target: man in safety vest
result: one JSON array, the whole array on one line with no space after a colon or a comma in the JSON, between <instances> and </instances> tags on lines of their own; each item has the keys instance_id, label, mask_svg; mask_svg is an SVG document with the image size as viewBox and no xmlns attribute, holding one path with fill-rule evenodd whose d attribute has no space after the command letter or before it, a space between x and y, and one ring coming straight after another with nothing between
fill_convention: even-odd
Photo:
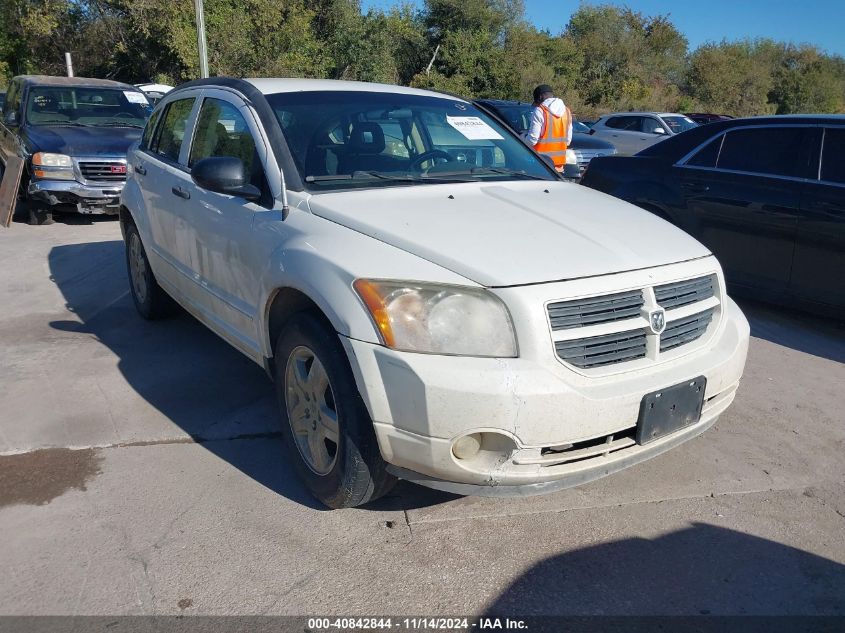
<instances>
[{"instance_id":1,"label":"man in safety vest","mask_svg":"<svg viewBox=\"0 0 845 633\"><path fill-rule=\"evenodd\" d=\"M537 152L548 155L553 161L558 171L563 171L566 160L566 150L572 139L572 117L571 112L561 99L554 97L553 90L549 85L544 84L536 87L533 92L534 106L530 127L525 138L534 148Z\"/></svg>"}]
</instances>

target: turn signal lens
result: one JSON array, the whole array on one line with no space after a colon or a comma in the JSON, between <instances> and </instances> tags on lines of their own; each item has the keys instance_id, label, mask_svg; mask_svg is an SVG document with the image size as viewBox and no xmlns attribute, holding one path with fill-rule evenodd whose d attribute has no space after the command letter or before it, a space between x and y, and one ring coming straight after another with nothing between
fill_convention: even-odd
<instances>
[{"instance_id":1,"label":"turn signal lens","mask_svg":"<svg viewBox=\"0 0 845 633\"><path fill-rule=\"evenodd\" d=\"M390 347L394 347L395 343L389 317L384 300L376 287L372 282L363 279L359 279L354 282L353 286L369 310L382 337L386 345Z\"/></svg>"}]
</instances>

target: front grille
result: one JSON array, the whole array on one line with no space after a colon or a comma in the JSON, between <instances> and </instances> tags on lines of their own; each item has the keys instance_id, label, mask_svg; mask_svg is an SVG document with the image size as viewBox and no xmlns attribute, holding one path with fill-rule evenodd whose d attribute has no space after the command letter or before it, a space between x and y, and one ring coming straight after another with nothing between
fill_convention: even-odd
<instances>
[{"instance_id":1,"label":"front grille","mask_svg":"<svg viewBox=\"0 0 845 633\"><path fill-rule=\"evenodd\" d=\"M80 172L84 179L92 181L115 182L126 181L126 164L119 161L80 161L79 166Z\"/></svg>"},{"instance_id":2,"label":"front grille","mask_svg":"<svg viewBox=\"0 0 845 633\"><path fill-rule=\"evenodd\" d=\"M574 149L574 151L580 172L583 173L592 159L599 156L611 155L611 150L604 150Z\"/></svg>"},{"instance_id":3,"label":"front grille","mask_svg":"<svg viewBox=\"0 0 845 633\"><path fill-rule=\"evenodd\" d=\"M661 335L660 342L660 351L663 352L691 342L701 337L707 329L711 323L714 311L712 308L708 310L688 317L676 320L669 323Z\"/></svg>"},{"instance_id":4,"label":"front grille","mask_svg":"<svg viewBox=\"0 0 845 633\"><path fill-rule=\"evenodd\" d=\"M661 285L654 288L655 296L657 303L666 310L677 308L710 298L714 296L714 275L709 275L704 277Z\"/></svg>"},{"instance_id":5,"label":"front grille","mask_svg":"<svg viewBox=\"0 0 845 633\"><path fill-rule=\"evenodd\" d=\"M560 341L555 342L555 348L558 355L562 360L577 367L586 369L633 360L645 357L646 351L646 337L645 330L635 330L579 339Z\"/></svg>"},{"instance_id":6,"label":"front grille","mask_svg":"<svg viewBox=\"0 0 845 633\"><path fill-rule=\"evenodd\" d=\"M658 362L662 354L701 339L721 314L717 274L711 274L686 280L578 299L552 301L546 307L555 353L560 361L580 369L595 369L633 361ZM666 327L660 334L654 331L649 321L649 313L661 309L665 310Z\"/></svg>"},{"instance_id":7,"label":"front grille","mask_svg":"<svg viewBox=\"0 0 845 633\"><path fill-rule=\"evenodd\" d=\"M548 306L548 313L552 329L558 330L616 321L639 317L644 300L641 290L637 290L583 299L553 303Z\"/></svg>"}]
</instances>

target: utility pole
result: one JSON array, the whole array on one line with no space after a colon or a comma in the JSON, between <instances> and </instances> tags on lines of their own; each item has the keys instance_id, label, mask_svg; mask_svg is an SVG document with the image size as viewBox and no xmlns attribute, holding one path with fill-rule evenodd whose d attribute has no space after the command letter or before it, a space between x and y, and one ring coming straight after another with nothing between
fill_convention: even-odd
<instances>
[{"instance_id":1,"label":"utility pole","mask_svg":"<svg viewBox=\"0 0 845 633\"><path fill-rule=\"evenodd\" d=\"M209 78L207 50L203 4L203 0L194 0L196 16L197 33L200 70L200 78Z\"/></svg>"},{"instance_id":2,"label":"utility pole","mask_svg":"<svg viewBox=\"0 0 845 633\"><path fill-rule=\"evenodd\" d=\"M67 70L67 77L73 77L74 75L72 62L71 53L66 51L65 58Z\"/></svg>"}]
</instances>

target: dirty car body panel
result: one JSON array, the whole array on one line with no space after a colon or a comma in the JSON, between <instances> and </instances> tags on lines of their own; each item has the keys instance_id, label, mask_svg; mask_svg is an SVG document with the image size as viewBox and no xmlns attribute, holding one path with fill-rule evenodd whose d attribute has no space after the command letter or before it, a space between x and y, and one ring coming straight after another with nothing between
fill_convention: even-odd
<instances>
[{"instance_id":1,"label":"dirty car body panel","mask_svg":"<svg viewBox=\"0 0 845 633\"><path fill-rule=\"evenodd\" d=\"M141 142L129 151L129 179L122 195L123 221L137 226L159 285L201 321L256 362L272 369L287 361L277 357L273 318L287 297L307 298L311 316L328 323L342 348L374 432L380 456L395 475L423 484L470 494L534 494L587 481L649 458L707 429L732 401L744 367L749 335L747 320L726 294L720 265L706 248L670 224L628 204L561 180L510 132L458 98L408 88L334 81L213 79L190 83L167 94L157 106ZM249 135L255 148L250 199L208 191L192 180L194 146L204 130L229 142ZM638 444L643 397L677 385L695 388L700 409L673 423L672 432ZM429 297L405 315L410 323L427 309L426 344L402 343L401 322L381 322L360 282L372 288L397 288L390 296ZM489 337L504 342L493 350L460 347L492 322L510 332L491 330ZM170 134L170 123L186 141L165 157L156 141ZM231 129L211 131L202 113L206 109ZM183 124L173 123L178 101L187 99ZM455 348L435 346L436 327ZM464 160L458 165L449 151L459 145ZM407 169L415 162L431 165L423 170ZM437 311L449 299L459 307Z\"/></svg>"}]
</instances>

